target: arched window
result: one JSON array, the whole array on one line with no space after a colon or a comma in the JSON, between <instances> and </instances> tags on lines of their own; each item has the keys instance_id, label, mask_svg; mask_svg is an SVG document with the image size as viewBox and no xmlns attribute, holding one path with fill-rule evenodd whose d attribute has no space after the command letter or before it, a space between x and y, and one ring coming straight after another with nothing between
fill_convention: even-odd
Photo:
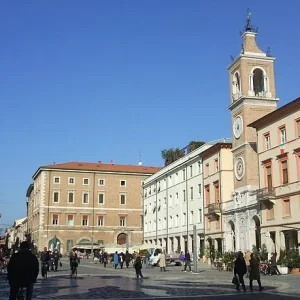
<instances>
[{"instance_id":1,"label":"arched window","mask_svg":"<svg viewBox=\"0 0 300 300\"><path fill-rule=\"evenodd\" d=\"M120 245L126 244L127 239L127 235L124 233L120 233L117 237L117 244Z\"/></svg>"},{"instance_id":2,"label":"arched window","mask_svg":"<svg viewBox=\"0 0 300 300\"><path fill-rule=\"evenodd\" d=\"M253 72L253 89L255 96L262 96L266 90L265 88L264 81L264 74L262 70L257 68Z\"/></svg>"}]
</instances>

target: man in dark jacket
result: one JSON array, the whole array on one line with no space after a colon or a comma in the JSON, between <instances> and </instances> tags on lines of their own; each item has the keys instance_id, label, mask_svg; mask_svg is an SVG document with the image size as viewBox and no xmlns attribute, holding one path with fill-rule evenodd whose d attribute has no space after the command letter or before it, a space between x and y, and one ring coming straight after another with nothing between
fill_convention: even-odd
<instances>
[{"instance_id":1,"label":"man in dark jacket","mask_svg":"<svg viewBox=\"0 0 300 300\"><path fill-rule=\"evenodd\" d=\"M247 269L245 261L243 255L242 251L238 252L236 260L235 259L234 275L237 276L238 280L236 286L236 290L240 290L240 286L241 284L245 293L246 289L244 281L244 276L247 272Z\"/></svg>"},{"instance_id":2,"label":"man in dark jacket","mask_svg":"<svg viewBox=\"0 0 300 300\"><path fill-rule=\"evenodd\" d=\"M8 272L8 279L10 286L10 296L9 300L15 300L21 287L26 287L26 299L31 300L33 291L33 286L36 281L39 271L39 265L37 257L31 253L29 244L26 240L20 244L20 249L17 253L13 254L8 264L7 270Z\"/></svg>"},{"instance_id":3,"label":"man in dark jacket","mask_svg":"<svg viewBox=\"0 0 300 300\"><path fill-rule=\"evenodd\" d=\"M185 256L185 264L184 271L185 273L188 266L189 268L190 273L191 271L191 259L190 255L188 251L186 251Z\"/></svg>"},{"instance_id":4,"label":"man in dark jacket","mask_svg":"<svg viewBox=\"0 0 300 300\"><path fill-rule=\"evenodd\" d=\"M50 255L48 251L47 252L47 247L44 247L44 251L42 252L41 253L40 257L41 263L41 270L42 276L44 276L43 271L43 266L46 265L48 271L49 271L49 267Z\"/></svg>"},{"instance_id":5,"label":"man in dark jacket","mask_svg":"<svg viewBox=\"0 0 300 300\"><path fill-rule=\"evenodd\" d=\"M53 253L53 257L54 261L55 270L56 272L58 268L58 264L60 259L60 255L57 249L55 249Z\"/></svg>"}]
</instances>

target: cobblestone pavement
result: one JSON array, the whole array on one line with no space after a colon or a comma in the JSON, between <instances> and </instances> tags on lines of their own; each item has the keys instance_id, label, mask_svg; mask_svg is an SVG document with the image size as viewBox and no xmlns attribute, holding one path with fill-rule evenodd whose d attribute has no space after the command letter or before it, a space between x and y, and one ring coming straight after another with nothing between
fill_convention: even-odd
<instances>
[{"instance_id":1,"label":"cobblestone pavement","mask_svg":"<svg viewBox=\"0 0 300 300\"><path fill-rule=\"evenodd\" d=\"M50 273L47 281L39 278L34 288L34 299L157 299L185 298L194 299L219 299L220 297L226 299L253 299L255 296L258 299L270 299L274 300L285 299L300 299L300 292L299 288L300 276L293 275L281 276L270 276L262 277L262 281L265 288L264 292L259 292L257 286L254 292L247 291L246 293L235 291L234 287L231 283L232 273L228 272L221 272L207 268L207 266L200 266L200 271L197 273L185 273L180 271L180 267L169 267L166 272L160 272L159 268L147 269L143 269L145 280L136 280L133 269L114 270L111 266L104 269L102 265L92 263L88 261L83 261L78 268L78 277L74 279L69 278L68 262L64 260L63 268L56 273ZM9 287L6 281L0 279L0 300L4 299L8 299L9 291Z\"/></svg>"}]
</instances>

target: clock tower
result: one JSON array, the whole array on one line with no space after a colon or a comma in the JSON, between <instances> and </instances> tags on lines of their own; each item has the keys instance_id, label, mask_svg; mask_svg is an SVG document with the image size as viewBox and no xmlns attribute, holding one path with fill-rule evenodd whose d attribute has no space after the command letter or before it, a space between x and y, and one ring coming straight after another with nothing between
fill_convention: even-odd
<instances>
[{"instance_id":1,"label":"clock tower","mask_svg":"<svg viewBox=\"0 0 300 300\"><path fill-rule=\"evenodd\" d=\"M255 129L247 125L275 110L279 99L276 96L274 73L274 64L275 58L261 50L256 43L257 30L251 24L251 14L248 13L246 25L244 30L241 34L242 42L242 48L240 53L232 62L228 68L230 80L230 101L229 110L231 111L232 125L232 147L234 172L234 190L232 194L233 202L233 206L228 210L227 223L233 225L226 230L232 235L235 230L235 240L232 242L227 240L231 250L252 250L252 246L257 245L256 228L260 227L259 214L260 207L258 203L254 192L259 188L257 148L257 138Z\"/></svg>"}]
</instances>

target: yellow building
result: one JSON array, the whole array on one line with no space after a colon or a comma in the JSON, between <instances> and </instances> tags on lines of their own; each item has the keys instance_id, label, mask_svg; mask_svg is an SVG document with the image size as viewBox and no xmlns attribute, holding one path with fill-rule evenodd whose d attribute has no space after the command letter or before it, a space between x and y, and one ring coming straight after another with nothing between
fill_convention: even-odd
<instances>
[{"instance_id":1,"label":"yellow building","mask_svg":"<svg viewBox=\"0 0 300 300\"><path fill-rule=\"evenodd\" d=\"M279 253L279 249L295 249L300 241L300 216L299 212L300 206L300 97L284 106L250 124L249 127L255 128L257 133L257 145L259 173L259 189L257 192L257 198L261 206L261 236L262 242L266 244L269 252L270 253L275 251Z\"/></svg>"},{"instance_id":2,"label":"yellow building","mask_svg":"<svg viewBox=\"0 0 300 300\"><path fill-rule=\"evenodd\" d=\"M206 244L209 245L211 250L218 250L221 254L224 249L224 231L225 233L223 214L223 207L226 202L231 200L231 193L234 188L233 171L232 143L218 143L217 144L200 153L203 160L204 175L203 178L204 195L205 217L205 236Z\"/></svg>"},{"instance_id":3,"label":"yellow building","mask_svg":"<svg viewBox=\"0 0 300 300\"><path fill-rule=\"evenodd\" d=\"M28 232L38 249L41 250L45 247L53 248L57 247L62 254L76 246L84 248L101 246L108 247L117 247L117 245L125 245L129 247L142 243L143 235L142 182L146 178L159 170L159 168L142 166L93 163L70 162L71 163L56 164L40 167L33 176L34 183L30 185L27 191L28 205Z\"/></svg>"}]
</instances>

